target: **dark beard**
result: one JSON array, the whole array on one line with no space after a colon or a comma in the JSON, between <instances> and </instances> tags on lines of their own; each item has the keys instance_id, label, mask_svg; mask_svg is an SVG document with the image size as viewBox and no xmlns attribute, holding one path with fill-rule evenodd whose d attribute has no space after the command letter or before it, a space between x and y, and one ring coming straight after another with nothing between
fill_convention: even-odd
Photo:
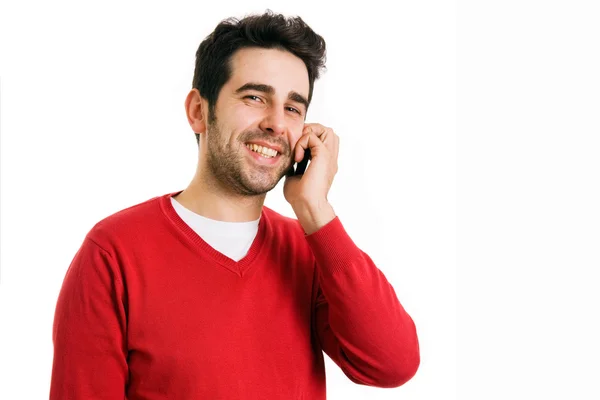
<instances>
[{"instance_id":1,"label":"dark beard","mask_svg":"<svg viewBox=\"0 0 600 400\"><path fill-rule=\"evenodd\" d=\"M245 132L241 134L239 139L236 143L238 147L233 146L228 142L222 142L223 135L214 119L207 130L208 160L208 166L212 175L228 190L240 195L247 196L255 196L262 195L272 190L286 174L289 170L290 165L283 165L277 173L275 174L271 168L264 167L263 171L258 167L248 170L248 166L243 162L244 152L244 143L251 138L263 136ZM286 149L285 144L281 143L284 149ZM285 157L286 151L281 157Z\"/></svg>"}]
</instances>

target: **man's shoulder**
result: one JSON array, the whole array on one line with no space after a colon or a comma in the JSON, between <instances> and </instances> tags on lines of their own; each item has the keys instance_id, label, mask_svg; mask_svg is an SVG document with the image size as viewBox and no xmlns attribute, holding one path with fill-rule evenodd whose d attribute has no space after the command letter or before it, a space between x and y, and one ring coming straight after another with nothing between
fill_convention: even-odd
<instances>
[{"instance_id":1,"label":"man's shoulder","mask_svg":"<svg viewBox=\"0 0 600 400\"><path fill-rule=\"evenodd\" d=\"M294 224L297 220L289 216L282 214L267 206L263 206L263 209L268 218L279 223Z\"/></svg>"},{"instance_id":2,"label":"man's shoulder","mask_svg":"<svg viewBox=\"0 0 600 400\"><path fill-rule=\"evenodd\" d=\"M116 238L123 238L137 235L149 229L160 221L161 207L161 200L168 195L162 194L138 202L116 211L101 219L92 226L87 236L93 240L101 242L108 240L112 241Z\"/></svg>"}]
</instances>

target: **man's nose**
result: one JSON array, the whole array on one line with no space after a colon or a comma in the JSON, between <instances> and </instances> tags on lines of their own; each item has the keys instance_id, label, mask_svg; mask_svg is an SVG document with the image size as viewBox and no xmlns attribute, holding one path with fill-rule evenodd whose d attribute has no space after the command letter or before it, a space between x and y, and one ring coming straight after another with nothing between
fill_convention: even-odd
<instances>
[{"instance_id":1,"label":"man's nose","mask_svg":"<svg viewBox=\"0 0 600 400\"><path fill-rule=\"evenodd\" d=\"M285 116L283 110L270 109L265 117L261 122L260 126L263 131L268 132L276 136L280 136L286 133Z\"/></svg>"}]
</instances>

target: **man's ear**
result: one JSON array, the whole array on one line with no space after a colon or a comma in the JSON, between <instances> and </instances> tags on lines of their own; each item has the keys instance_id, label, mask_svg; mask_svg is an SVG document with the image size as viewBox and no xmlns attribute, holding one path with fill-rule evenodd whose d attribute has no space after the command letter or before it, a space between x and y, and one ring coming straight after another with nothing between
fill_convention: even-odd
<instances>
[{"instance_id":1,"label":"man's ear","mask_svg":"<svg viewBox=\"0 0 600 400\"><path fill-rule=\"evenodd\" d=\"M188 121L193 131L197 134L206 132L208 112L208 101L202 97L197 89L193 88L188 94L185 100L185 108Z\"/></svg>"}]
</instances>

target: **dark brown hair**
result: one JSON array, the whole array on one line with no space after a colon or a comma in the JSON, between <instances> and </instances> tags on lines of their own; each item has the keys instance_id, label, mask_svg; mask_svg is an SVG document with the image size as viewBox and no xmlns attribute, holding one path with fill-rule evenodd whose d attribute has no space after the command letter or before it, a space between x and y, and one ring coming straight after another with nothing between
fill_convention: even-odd
<instances>
[{"instance_id":1,"label":"dark brown hair","mask_svg":"<svg viewBox=\"0 0 600 400\"><path fill-rule=\"evenodd\" d=\"M242 20L232 17L221 21L211 33L201 43L196 53L196 59L194 75L192 84L209 103L209 118L214 116L214 109L220 90L231 77L232 70L230 61L234 53L241 48L250 47L276 48L288 51L301 59L308 69L309 87L308 101L310 105L314 86L314 81L319 78L321 69L325 69L326 53L326 45L324 39L313 31L300 17L286 17L268 10L262 14L245 16ZM196 140L199 141L199 135L196 133Z\"/></svg>"}]
</instances>

